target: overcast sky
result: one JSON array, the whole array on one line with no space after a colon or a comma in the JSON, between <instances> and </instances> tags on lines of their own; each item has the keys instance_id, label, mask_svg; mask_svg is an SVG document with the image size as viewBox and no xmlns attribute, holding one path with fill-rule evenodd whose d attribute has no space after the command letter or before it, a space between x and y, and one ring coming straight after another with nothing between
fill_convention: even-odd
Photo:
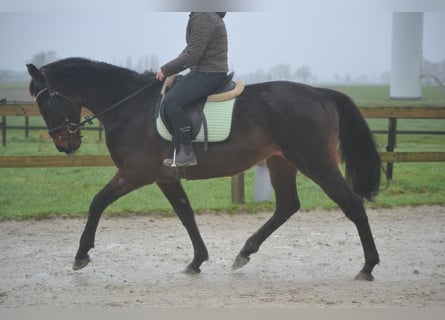
<instances>
[{"instance_id":1,"label":"overcast sky","mask_svg":"<svg viewBox=\"0 0 445 320\"><path fill-rule=\"evenodd\" d=\"M240 74L255 72L261 69L266 71L277 64L288 64L295 68L307 65L320 80L333 78L334 74L343 75L348 73L354 78L366 74L370 79L379 77L384 71L390 71L392 17L393 11L424 11L423 57L434 62L445 60L445 20L444 1L412 0L399 1L363 0L350 1L342 0L320 0L302 1L298 0L248 1L245 7L237 5L244 0L237 0L230 8L241 12L229 12L225 18L229 39L229 63L232 70ZM125 62L130 54L135 63L140 56L157 55L161 64L175 57L185 47L185 28L188 17L187 12L168 12L168 6L160 9L149 5L157 1L132 0L120 1L105 0L91 1L83 0L71 1L49 0L0 0L0 69L25 70L25 65L37 52L54 50L59 58L79 56L112 63ZM156 3L168 3L168 0L160 0ZM190 0L196 4L200 0Z\"/></svg>"}]
</instances>

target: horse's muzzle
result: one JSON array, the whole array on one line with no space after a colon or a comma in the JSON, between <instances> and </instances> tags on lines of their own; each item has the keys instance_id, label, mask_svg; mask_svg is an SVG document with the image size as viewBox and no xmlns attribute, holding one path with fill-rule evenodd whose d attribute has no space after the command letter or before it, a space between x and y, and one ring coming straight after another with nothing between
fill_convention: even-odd
<instances>
[{"instance_id":1,"label":"horse's muzzle","mask_svg":"<svg viewBox=\"0 0 445 320\"><path fill-rule=\"evenodd\" d=\"M56 147L59 152L63 152L66 154L72 154L79 149L80 146L82 141L81 136L76 134L76 135L55 136L53 137L53 141Z\"/></svg>"}]
</instances>

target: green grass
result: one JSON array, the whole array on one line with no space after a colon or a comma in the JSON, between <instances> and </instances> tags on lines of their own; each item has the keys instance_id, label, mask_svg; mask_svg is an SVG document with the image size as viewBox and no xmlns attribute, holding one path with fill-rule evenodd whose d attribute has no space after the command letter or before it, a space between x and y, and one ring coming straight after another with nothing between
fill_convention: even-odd
<instances>
[{"instance_id":1,"label":"green grass","mask_svg":"<svg viewBox=\"0 0 445 320\"><path fill-rule=\"evenodd\" d=\"M0 89L26 89L29 87L29 83L25 83L11 82L6 82L4 83L0 83Z\"/></svg>"},{"instance_id":2,"label":"green grass","mask_svg":"<svg viewBox=\"0 0 445 320\"><path fill-rule=\"evenodd\" d=\"M389 99L390 93L389 86L343 86L339 87L333 86L330 88L337 90L346 94L353 98L357 105L364 107L371 107L376 105L395 106L430 105L445 106L445 90L438 86L430 86L422 88L422 99L418 100L409 100Z\"/></svg>"},{"instance_id":3,"label":"green grass","mask_svg":"<svg viewBox=\"0 0 445 320\"><path fill-rule=\"evenodd\" d=\"M34 217L45 217L58 215L65 216L85 215L93 196L105 185L115 172L115 168L41 168L37 169L2 169L2 184L0 196L0 218L15 219ZM378 207L413 206L427 204L445 204L444 164L440 163L395 164L395 177L389 186L385 188L385 180L382 185L383 189L375 202L368 202L367 206ZM184 181L183 183L194 208L197 212L218 211L236 212L241 211L253 212L265 210L272 211L274 207L274 201L256 203L253 199L253 170L248 170L245 177L246 205L235 205L231 203L230 194L230 178L222 178L198 181ZM156 212L171 215L172 211L170 206L156 186L152 185L139 189L117 201L105 210L109 214L138 213ZM303 210L309 210L319 208L330 209L338 207L321 191L318 186L300 174L297 179L300 198Z\"/></svg>"},{"instance_id":4,"label":"green grass","mask_svg":"<svg viewBox=\"0 0 445 320\"><path fill-rule=\"evenodd\" d=\"M0 169L0 219L18 219L36 217L86 215L90 203L93 197L108 181L117 170L111 167L100 168L49 168L27 169ZM366 205L372 207L416 206L426 204L445 204L445 163L396 163L394 167L394 179L386 188L383 180L381 193L375 202ZM236 205L231 203L231 186L230 177L198 181L182 181L195 210L201 213L209 211L225 211L235 213L239 211L255 212L263 210L274 211L274 201L257 203L253 201L253 170L247 170L245 177L246 205ZM139 189L117 201L106 210L106 214L145 213L161 213L165 215L173 215L170 205L155 185ZM22 130L8 130L8 147L0 147L0 156L15 155L60 155L47 135L46 130L32 130L27 138ZM304 176L298 175L297 182L303 211L318 208L330 209L338 207L321 191L318 186ZM396 151L445 151L445 139L443 135L398 135ZM387 87L343 87L338 89L350 95L361 105L385 104L389 91ZM398 125L399 130L430 130L445 131L445 120L399 120ZM107 150L103 142L99 141L97 132L83 131L84 139L79 154L107 154ZM445 94L436 86L424 91L424 100L419 104L440 105L445 106ZM387 120L369 120L372 130L383 130L387 128ZM8 117L8 125L24 125L24 117ZM382 152L386 145L386 136L380 134L375 136ZM44 125L40 117L31 117L30 124L37 126ZM406 104L412 105L412 101Z\"/></svg>"}]
</instances>

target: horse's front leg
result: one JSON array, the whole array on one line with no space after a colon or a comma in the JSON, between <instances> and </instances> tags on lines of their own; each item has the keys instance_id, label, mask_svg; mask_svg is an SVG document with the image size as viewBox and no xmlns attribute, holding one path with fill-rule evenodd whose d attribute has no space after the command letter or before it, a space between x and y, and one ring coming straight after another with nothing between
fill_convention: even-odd
<instances>
[{"instance_id":1,"label":"horse's front leg","mask_svg":"<svg viewBox=\"0 0 445 320\"><path fill-rule=\"evenodd\" d=\"M89 250L94 247L95 236L99 221L102 214L106 207L119 198L125 195L144 184L130 178L122 172L119 171L112 179L100 192L96 194L90 205L88 217L86 225L82 235L80 239L79 248L77 252L73 266L73 270L79 270L86 266L90 260L88 253Z\"/></svg>"},{"instance_id":2,"label":"horse's front leg","mask_svg":"<svg viewBox=\"0 0 445 320\"><path fill-rule=\"evenodd\" d=\"M194 257L191 263L186 268L183 272L190 274L200 273L200 267L202 263L208 259L208 252L201 236L194 217L194 213L187 196L179 180L169 180L167 181L158 181L157 183L159 187L171 204L174 210L189 234L194 250Z\"/></svg>"}]
</instances>

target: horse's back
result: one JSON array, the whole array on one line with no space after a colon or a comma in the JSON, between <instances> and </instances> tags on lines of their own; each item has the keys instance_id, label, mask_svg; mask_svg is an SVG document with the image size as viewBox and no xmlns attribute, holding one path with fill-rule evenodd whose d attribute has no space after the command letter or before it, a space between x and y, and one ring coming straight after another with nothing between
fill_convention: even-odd
<instances>
[{"instance_id":1,"label":"horse's back","mask_svg":"<svg viewBox=\"0 0 445 320\"><path fill-rule=\"evenodd\" d=\"M336 104L329 91L322 89L299 83L287 81L274 81L270 82L260 83L246 86L244 93L238 98L236 110L240 113L233 116L238 116L242 117L247 115L256 118L264 118L263 121L275 127L285 130L289 128L306 128L309 132L313 129L320 130L324 127L335 129L338 121L338 114Z\"/></svg>"}]
</instances>

